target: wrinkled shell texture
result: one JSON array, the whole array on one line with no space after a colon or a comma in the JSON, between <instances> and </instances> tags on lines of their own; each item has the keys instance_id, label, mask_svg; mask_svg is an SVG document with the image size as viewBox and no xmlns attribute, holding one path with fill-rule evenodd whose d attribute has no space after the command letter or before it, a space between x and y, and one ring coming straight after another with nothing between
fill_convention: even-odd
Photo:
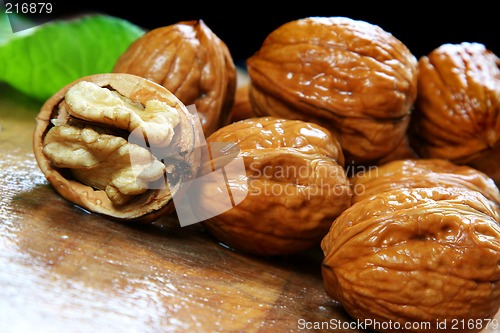
<instances>
[{"instance_id":1,"label":"wrinkled shell texture","mask_svg":"<svg viewBox=\"0 0 500 333\"><path fill-rule=\"evenodd\" d=\"M461 165L456 165L448 160L440 159L408 159L404 160L393 161L369 170L361 172L349 179L354 190L353 191L352 203L360 201L376 194L395 189L443 187L450 188L465 188L479 192L489 199L500 205L500 194L498 189L492 179L485 174L477 170L467 166Z\"/></svg>"},{"instance_id":2,"label":"wrinkled shell texture","mask_svg":"<svg viewBox=\"0 0 500 333\"><path fill-rule=\"evenodd\" d=\"M405 136L398 146L390 153L384 157L378 160L377 165L383 165L390 162L395 161L409 159L415 159L419 158L418 154L415 151L411 146L410 141L409 143L408 135ZM356 169L353 164L354 173ZM367 168L367 165L363 166Z\"/></svg>"},{"instance_id":3,"label":"wrinkled shell texture","mask_svg":"<svg viewBox=\"0 0 500 333\"><path fill-rule=\"evenodd\" d=\"M358 163L374 162L395 150L403 139L409 123L411 110L416 97L417 79L417 59L402 42L376 25L343 17L310 17L286 23L269 34L258 51L246 61L251 82L250 99L257 115L267 115L315 122L339 135L346 159Z\"/></svg>"},{"instance_id":4,"label":"wrinkled shell texture","mask_svg":"<svg viewBox=\"0 0 500 333\"><path fill-rule=\"evenodd\" d=\"M235 100L232 108L230 114L230 123L250 118L258 117L257 116L254 111L251 103L249 99L249 84L245 84L238 87L236 91Z\"/></svg>"},{"instance_id":5,"label":"wrinkled shell texture","mask_svg":"<svg viewBox=\"0 0 500 333\"><path fill-rule=\"evenodd\" d=\"M348 179L343 168L344 161L340 145L336 137L318 125L301 121L265 117L246 119L227 126L215 132L208 138L208 142L232 142L237 144L240 150L238 156L243 158L247 175L242 175L241 181L227 183L232 191L248 191L247 195L240 204L228 211L203 222L208 230L220 240L233 248L257 255L277 255L294 253L319 243L328 230L333 220L350 205L351 194ZM200 198L200 207L211 207L220 201L218 193L225 191L219 187L226 185L217 183L206 183L210 190L200 191L211 195Z\"/></svg>"},{"instance_id":6,"label":"wrinkled shell texture","mask_svg":"<svg viewBox=\"0 0 500 333\"><path fill-rule=\"evenodd\" d=\"M352 183L367 186L366 195L353 198L355 202L335 220L321 245L325 255L322 270L325 287L328 294L340 302L350 315L360 320L369 319L384 322L399 322L403 328L406 323L430 323L432 328L415 325L410 330L393 330L399 332L452 332L451 326L452 320L492 319L500 307L500 215L498 203L498 191L488 177L469 168L453 166L447 161L423 161L394 162L380 168L380 173L373 172L358 179L352 179ZM447 321L447 330L436 327L436 323ZM492 197L487 198L482 192Z\"/></svg>"},{"instance_id":7,"label":"wrinkled shell texture","mask_svg":"<svg viewBox=\"0 0 500 333\"><path fill-rule=\"evenodd\" d=\"M500 115L500 59L480 43L462 43L460 44L444 44L419 60L419 70L418 93L415 110L412 116L410 128L412 145L420 156L430 158L445 158L461 164L468 164L486 173L498 183L500 179Z\"/></svg>"},{"instance_id":8,"label":"wrinkled shell texture","mask_svg":"<svg viewBox=\"0 0 500 333\"><path fill-rule=\"evenodd\" d=\"M120 57L114 67L113 72L139 75L164 86L183 102L187 106L194 104L198 112L205 136L208 136L217 129L227 124L229 120L229 113L233 105L236 86L236 69L229 50L223 41L201 20L181 22L167 26L154 29L146 33L132 44Z\"/></svg>"},{"instance_id":9,"label":"wrinkled shell texture","mask_svg":"<svg viewBox=\"0 0 500 333\"><path fill-rule=\"evenodd\" d=\"M46 101L37 116L33 139L33 149L39 167L53 187L60 195L69 201L92 212L123 220L136 220L149 221L174 210L172 197L179 189L180 184L196 175L199 167L200 155L195 148L199 143L199 135L195 128L194 117L176 97L163 87L141 77L127 74L96 74L79 79L69 84ZM163 182L163 186L156 185L152 182ZM158 152L169 153L164 156ZM168 185L164 184L168 176Z\"/></svg>"}]
</instances>

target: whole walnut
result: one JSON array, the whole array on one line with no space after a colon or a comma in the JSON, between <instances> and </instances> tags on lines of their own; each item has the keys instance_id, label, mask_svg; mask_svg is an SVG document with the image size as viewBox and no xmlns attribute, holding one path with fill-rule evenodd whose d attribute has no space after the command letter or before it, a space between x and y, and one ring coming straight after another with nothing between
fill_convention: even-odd
<instances>
[{"instance_id":1,"label":"whole walnut","mask_svg":"<svg viewBox=\"0 0 500 333\"><path fill-rule=\"evenodd\" d=\"M444 44L419 59L418 94L410 127L411 145L421 157L448 159L458 164L467 164L486 173L499 184L500 180L500 59L482 44L465 42L458 44Z\"/></svg>"},{"instance_id":2,"label":"whole walnut","mask_svg":"<svg viewBox=\"0 0 500 333\"><path fill-rule=\"evenodd\" d=\"M36 124L33 136L33 150L39 167L55 190L65 199L91 212L122 220L150 221L173 211L173 195L181 195L185 189L182 185L195 177L199 170L201 155L199 150L201 134L194 117L179 99L165 88L144 78L129 74L108 73L88 76L69 83L45 102L36 118Z\"/></svg>"},{"instance_id":3,"label":"whole walnut","mask_svg":"<svg viewBox=\"0 0 500 333\"><path fill-rule=\"evenodd\" d=\"M213 133L207 140L209 145L227 143L238 148L236 158L243 159L244 167L238 174L233 168L223 167L228 163L225 153L211 155L220 155L204 164L209 173L212 169L225 168L226 175L232 175L227 182L208 181L200 186L197 210L204 212L219 209L225 200L228 187L234 201L235 196L243 199L233 207L202 222L207 230L219 240L234 249L257 255L268 256L295 253L319 244L335 218L350 205L351 195L348 178L343 167L344 159L337 137L318 125L297 120L289 120L270 117L244 119L226 126Z\"/></svg>"},{"instance_id":4,"label":"whole walnut","mask_svg":"<svg viewBox=\"0 0 500 333\"><path fill-rule=\"evenodd\" d=\"M404 138L410 118L411 110L416 97L417 77L417 59L402 42L380 27L370 23L343 17L309 17L285 23L269 34L258 51L247 60L247 67L250 78L250 100L258 116L266 115L313 122L317 123L339 136L347 163L374 163L394 151Z\"/></svg>"},{"instance_id":5,"label":"whole walnut","mask_svg":"<svg viewBox=\"0 0 500 333\"><path fill-rule=\"evenodd\" d=\"M236 91L234 103L230 113L230 122L234 122L239 121L245 119L257 117L255 113L249 99L249 84L245 84L238 87Z\"/></svg>"},{"instance_id":6,"label":"whole walnut","mask_svg":"<svg viewBox=\"0 0 500 333\"><path fill-rule=\"evenodd\" d=\"M369 197L389 190L409 188L423 188L438 187L457 188L461 187L479 192L496 204L500 206L500 194L499 190L492 179L482 172L468 166L462 165L457 165L447 160L441 159L404 159L386 163L376 167L370 167L366 170L362 170L350 178L351 185L353 189L352 203L364 200Z\"/></svg>"},{"instance_id":7,"label":"whole walnut","mask_svg":"<svg viewBox=\"0 0 500 333\"><path fill-rule=\"evenodd\" d=\"M345 310L354 318L381 332L477 332L484 328L496 314L500 306L500 213L498 205L477 191L461 187L398 188L378 193L357 202L346 210L333 222L332 227L321 243L325 256L322 267L323 279L327 293L342 304Z\"/></svg>"},{"instance_id":8,"label":"whole walnut","mask_svg":"<svg viewBox=\"0 0 500 333\"><path fill-rule=\"evenodd\" d=\"M412 148L409 140L408 135L405 135L403 139L397 147L390 153L384 157L378 160L376 165L382 165L394 161L409 159L416 159L420 158L413 148ZM351 173L356 171L357 168L363 169L371 166L369 165L351 165L352 172Z\"/></svg>"},{"instance_id":9,"label":"whole walnut","mask_svg":"<svg viewBox=\"0 0 500 333\"><path fill-rule=\"evenodd\" d=\"M194 104L200 118L204 134L207 136L217 129L229 123L229 113L234 102L237 77L236 69L230 52L226 45L202 20L180 21L171 25L150 30L130 45L128 49L122 54L113 68L113 72L139 75L164 86L183 102L187 106Z\"/></svg>"}]
</instances>

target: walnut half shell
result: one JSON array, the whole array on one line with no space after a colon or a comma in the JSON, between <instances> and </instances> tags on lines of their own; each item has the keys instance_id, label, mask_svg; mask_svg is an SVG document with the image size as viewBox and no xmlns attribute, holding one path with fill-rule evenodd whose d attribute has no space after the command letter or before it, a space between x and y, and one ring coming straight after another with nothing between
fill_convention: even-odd
<instances>
[{"instance_id":1,"label":"walnut half shell","mask_svg":"<svg viewBox=\"0 0 500 333\"><path fill-rule=\"evenodd\" d=\"M93 212L120 219L133 220L150 220L174 210L172 198L181 187L181 183L196 176L199 165L199 135L194 118L181 101L164 87L140 77L128 74L96 74L79 79L67 85L45 102L37 116L33 139L33 148L39 167L57 192L67 200Z\"/></svg>"}]
</instances>

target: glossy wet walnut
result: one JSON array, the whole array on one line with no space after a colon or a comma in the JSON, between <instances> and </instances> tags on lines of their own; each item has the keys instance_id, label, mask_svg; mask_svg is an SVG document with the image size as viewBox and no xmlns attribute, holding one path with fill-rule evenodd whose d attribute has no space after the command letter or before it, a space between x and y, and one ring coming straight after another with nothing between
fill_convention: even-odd
<instances>
[{"instance_id":1,"label":"glossy wet walnut","mask_svg":"<svg viewBox=\"0 0 500 333\"><path fill-rule=\"evenodd\" d=\"M458 164L467 164L486 173L498 183L500 183L500 59L483 45L478 43L462 43L460 44L444 44L419 59L419 70L418 93L415 111L412 117L410 129L411 144L420 156L427 158L441 158L448 159Z\"/></svg>"},{"instance_id":2,"label":"glossy wet walnut","mask_svg":"<svg viewBox=\"0 0 500 333\"><path fill-rule=\"evenodd\" d=\"M482 172L468 166L462 165L457 165L447 160L441 159L407 159L394 161L375 167L369 168L358 173L349 179L353 190L352 202L354 203L383 192L396 189L413 188L430 188L435 187L458 188L465 188L479 192L496 204L500 206L500 194L499 190L492 179Z\"/></svg>"},{"instance_id":3,"label":"glossy wet walnut","mask_svg":"<svg viewBox=\"0 0 500 333\"><path fill-rule=\"evenodd\" d=\"M224 127L213 133L207 140L209 144L228 143L235 145L238 150L236 158L241 158L245 165L239 174L227 162L227 155L223 154L212 160L210 164L204 164L205 169L224 167L227 175L232 175L228 183L208 181L200 188L199 209L205 211L221 208L224 199L223 195L228 187L233 198L240 197L245 198L232 208L203 222L206 228L219 240L235 249L258 255L280 255L294 253L319 244L334 219L350 205L351 194L348 179L343 168L344 158L337 138L319 125L301 121L265 117L246 119Z\"/></svg>"},{"instance_id":4,"label":"glossy wet walnut","mask_svg":"<svg viewBox=\"0 0 500 333\"><path fill-rule=\"evenodd\" d=\"M200 160L199 150L194 148L199 144L199 134L196 130L194 117L178 99L164 87L140 77L127 74L99 74L82 78L69 84L54 95L43 105L36 119L36 126L33 137L33 148L39 167L55 190L67 200L93 212L124 220L150 220L174 210L172 198L179 190L181 183L195 176L198 171Z\"/></svg>"},{"instance_id":5,"label":"glossy wet walnut","mask_svg":"<svg viewBox=\"0 0 500 333\"><path fill-rule=\"evenodd\" d=\"M403 141L416 95L417 81L417 59L401 41L380 27L370 23L343 17L310 17L286 23L269 34L258 51L247 60L247 68L251 80L250 99L258 116L266 115L315 122L339 135L347 162L373 163L393 152Z\"/></svg>"},{"instance_id":6,"label":"glossy wet walnut","mask_svg":"<svg viewBox=\"0 0 500 333\"><path fill-rule=\"evenodd\" d=\"M257 117L253 109L253 107L249 99L249 84L245 84L237 88L234 103L230 113L230 123L246 119L251 118Z\"/></svg>"},{"instance_id":7,"label":"glossy wet walnut","mask_svg":"<svg viewBox=\"0 0 500 333\"><path fill-rule=\"evenodd\" d=\"M481 322L482 326L465 327L464 332L476 332L485 327L486 320L494 317L500 306L500 214L498 206L479 192L465 188L430 187L426 188L398 188L378 193L354 204L337 218L321 244L325 256L322 268L324 282L327 293L340 302L351 316L362 321L369 319L381 323L397 322L404 328L406 324L414 329L400 330L379 329L383 332L453 332L452 326L453 320ZM447 330L436 324L447 321ZM430 328L417 323L429 323Z\"/></svg>"},{"instance_id":8,"label":"glossy wet walnut","mask_svg":"<svg viewBox=\"0 0 500 333\"><path fill-rule=\"evenodd\" d=\"M171 25L154 29L149 31L137 40L122 54L113 68L113 72L139 75L162 85L174 94L187 106L194 104L199 114L205 137L229 122L229 113L234 102L237 76L236 69L230 51L222 40L201 20L179 22Z\"/></svg>"}]
</instances>

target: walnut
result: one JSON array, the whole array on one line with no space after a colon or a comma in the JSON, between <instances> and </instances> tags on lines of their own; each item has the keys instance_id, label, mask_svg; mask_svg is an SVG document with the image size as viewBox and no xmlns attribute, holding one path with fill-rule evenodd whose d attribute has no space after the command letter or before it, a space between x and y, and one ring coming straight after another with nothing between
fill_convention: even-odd
<instances>
[{"instance_id":1,"label":"walnut","mask_svg":"<svg viewBox=\"0 0 500 333\"><path fill-rule=\"evenodd\" d=\"M234 103L230 113L230 122L234 122L250 118L258 117L257 116L254 111L251 103L249 97L249 84L245 84L237 88Z\"/></svg>"},{"instance_id":2,"label":"walnut","mask_svg":"<svg viewBox=\"0 0 500 333\"><path fill-rule=\"evenodd\" d=\"M226 126L213 133L207 140L208 144L221 143L228 143L239 146L237 156L243 159L246 171L242 174L236 175L226 183L207 181L198 192L202 195L197 199L199 211L209 211L223 202L227 185L234 197L236 193L245 192L246 197L232 208L203 222L204 226L220 241L237 250L257 255L268 256L294 253L318 244L328 230L333 220L350 205L351 194L348 179L343 168L344 158L337 137L322 127L313 123L269 117L245 119ZM227 155L222 154L203 166L203 173L227 164ZM227 175L235 172L226 170Z\"/></svg>"},{"instance_id":3,"label":"walnut","mask_svg":"<svg viewBox=\"0 0 500 333\"><path fill-rule=\"evenodd\" d=\"M229 123L229 113L234 102L237 77L237 72L228 48L222 40L201 20L179 22L171 25L150 30L133 43L129 47L119 58L113 69L113 72L139 75L164 86L175 95L186 105L195 105L199 114L205 136L209 136L215 130Z\"/></svg>"},{"instance_id":4,"label":"walnut","mask_svg":"<svg viewBox=\"0 0 500 333\"><path fill-rule=\"evenodd\" d=\"M500 182L500 117L500 59L481 43L465 43L458 44L444 44L419 59L418 95L410 127L411 144L421 157L448 159L458 164L467 164L486 173L498 183Z\"/></svg>"},{"instance_id":5,"label":"walnut","mask_svg":"<svg viewBox=\"0 0 500 333\"><path fill-rule=\"evenodd\" d=\"M439 187L417 188L397 188L375 194L352 205L337 218L321 244L325 255L322 268L324 282L327 293L339 302L352 317L363 322L378 323L369 327L384 332L453 332L453 320L479 322L484 325L472 325L459 328L463 332L473 332L485 327L486 320L494 317L500 306L500 212L498 206L479 192L463 187Z\"/></svg>"},{"instance_id":6,"label":"walnut","mask_svg":"<svg viewBox=\"0 0 500 333\"><path fill-rule=\"evenodd\" d=\"M394 150L384 157L377 161L376 165L383 165L390 162L408 159L416 159L420 158L411 145L409 141L408 135L405 135L403 139L398 146ZM356 169L356 166L351 169ZM363 166L358 166L362 168ZM367 167L366 164L364 167Z\"/></svg>"},{"instance_id":7,"label":"walnut","mask_svg":"<svg viewBox=\"0 0 500 333\"><path fill-rule=\"evenodd\" d=\"M470 167L462 165L456 165L447 160L439 159L407 159L389 162L383 165L375 167L371 167L358 173L350 178L351 185L353 189L352 203L358 202L377 194L393 189L442 187L453 188L465 188L479 192L499 206L500 204L500 193L493 180L484 173Z\"/></svg>"},{"instance_id":8,"label":"walnut","mask_svg":"<svg viewBox=\"0 0 500 333\"><path fill-rule=\"evenodd\" d=\"M396 149L404 138L410 118L411 110L416 97L417 75L417 59L402 42L378 26L365 22L343 17L310 17L286 23L267 36L259 50L247 60L247 67L250 78L250 100L258 116L267 115L314 122L339 135L347 163L375 163Z\"/></svg>"},{"instance_id":9,"label":"walnut","mask_svg":"<svg viewBox=\"0 0 500 333\"><path fill-rule=\"evenodd\" d=\"M100 74L85 77L70 83L45 102L37 117L33 146L38 165L56 191L67 200L93 212L119 219L147 221L173 211L172 197L178 192L181 183L194 177L198 171L200 160L200 149L195 149L200 142L199 134L196 130L194 117L176 97L163 87L138 76L126 74Z\"/></svg>"},{"instance_id":10,"label":"walnut","mask_svg":"<svg viewBox=\"0 0 500 333\"><path fill-rule=\"evenodd\" d=\"M457 165L442 159L408 159L391 162L359 172L349 179L353 189L352 206L335 220L329 232L322 242L324 252L323 279L328 294L340 301L346 310L356 319L378 321L379 326L390 321L399 323L403 328L406 323L414 323L414 332L450 332L454 320L478 320L482 324L495 315L500 305L500 288L497 283L500 276L500 192L493 180L483 173L470 167ZM432 327L417 326L423 322L430 323Z\"/></svg>"}]
</instances>

